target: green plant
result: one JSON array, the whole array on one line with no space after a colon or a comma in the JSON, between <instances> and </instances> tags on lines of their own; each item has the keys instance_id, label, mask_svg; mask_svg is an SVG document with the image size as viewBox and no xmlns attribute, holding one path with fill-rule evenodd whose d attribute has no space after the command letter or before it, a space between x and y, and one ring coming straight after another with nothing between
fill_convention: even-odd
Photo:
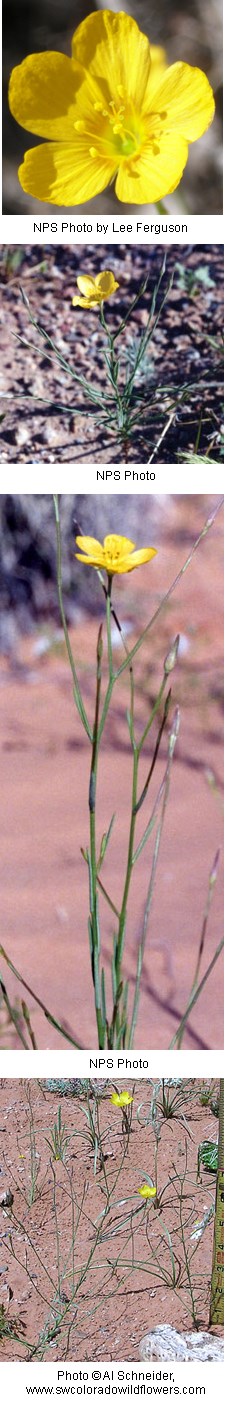
<instances>
[{"instance_id":1,"label":"green plant","mask_svg":"<svg viewBox=\"0 0 225 1411\"><path fill-rule=\"evenodd\" d=\"M114 330L105 313L105 301L119 288L112 272L104 270L94 278L90 275L78 277L78 285L92 285L96 297L76 298L71 302L83 304L84 320L88 320L88 309L96 308L95 317L99 322L100 347L99 351L104 377L85 376L77 366L77 360L67 356L33 314L26 290L22 289L22 298L37 339L31 343L25 334L16 335L17 340L26 351L31 349L35 357L43 359L43 343L45 358L53 369L61 372L73 391L68 403L61 400L61 394L42 396L26 388L23 396L48 407L50 416L61 412L70 418L70 429L73 417L85 417L88 437L89 420L101 433L102 447L110 450L110 455L115 450L125 464L130 458L137 443L142 457L148 465L154 461L165 444L171 427L183 418L186 405L192 403L196 393L196 384L185 378L169 383L159 378L158 364L154 364L154 335L175 282L180 287L187 288L190 296L197 297L201 285L208 287L209 279L207 269L203 266L196 272L176 262L166 285L163 280L166 273L167 253L165 253L159 275L154 284L153 291L148 300L148 276L143 280L137 293L130 302L126 313ZM202 403L200 426L207 417L207 391L217 385L207 370L207 379L200 373L198 381L198 393ZM140 334L129 333L129 324L134 319L137 306L145 294L148 303L145 327ZM199 436L193 447L193 456L198 449ZM95 445L92 434L91 448L92 456ZM102 279L103 285L101 292L99 283ZM74 389L78 396L73 400Z\"/></svg>"},{"instance_id":2,"label":"green plant","mask_svg":"<svg viewBox=\"0 0 225 1411\"><path fill-rule=\"evenodd\" d=\"M214 1106L212 1106L212 1102L215 1102L218 1107L218 1101L217 1097L213 1100L213 1095L215 1091L215 1082L212 1082L208 1085L203 1085L199 1094L199 1101L202 1107L210 1107L210 1109L214 1111Z\"/></svg>"},{"instance_id":3,"label":"green plant","mask_svg":"<svg viewBox=\"0 0 225 1411\"><path fill-rule=\"evenodd\" d=\"M218 1143L208 1139L206 1139L200 1143L198 1150L197 1173L199 1178L201 1164L203 1165L205 1170L216 1174L218 1166Z\"/></svg>"},{"instance_id":4,"label":"green plant","mask_svg":"<svg viewBox=\"0 0 225 1411\"><path fill-rule=\"evenodd\" d=\"M77 1094L70 1105L70 1147L62 1153L60 1172L56 1170L54 1151L55 1126L52 1130L53 1140L47 1140L48 1164L45 1191L45 1206L35 1203L31 1218L26 1198L20 1201L18 1214L17 1187L6 1233L7 1263L11 1280L18 1266L24 1285L29 1287L31 1303L26 1304L26 1322L33 1307L32 1323L35 1319L35 1341L26 1336L26 1325L12 1319L2 1309L2 1338L9 1336L21 1341L21 1354L26 1361L42 1361L78 1358L94 1314L102 1318L109 1306L113 1326L115 1297L122 1312L129 1306L129 1295L145 1288L149 1295L157 1292L164 1310L165 1297L174 1294L182 1313L196 1329L206 1317L209 1297L208 1258L199 1265L198 1248L211 1219L214 1206L206 1212L194 1162L188 1134L167 1162L165 1158L168 1119L162 1119L158 1157L158 1188L156 1193L151 1172L140 1171L140 1128L137 1121L136 1084L133 1085L133 1102L127 1103L133 1113L131 1146L126 1132L120 1152L117 1146L117 1129L111 1101L111 1085L108 1083L107 1128L110 1150L105 1152L105 1104L98 1102L98 1112L95 1124L102 1156L100 1166L89 1177L86 1159L86 1141L87 1113ZM144 1123L146 1132L146 1161L152 1170L152 1148L149 1161L149 1131ZM197 1099L201 1085L189 1079L190 1088ZM73 1126L73 1108L85 1119ZM45 1153L46 1137L41 1121L42 1153ZM184 1114L186 1109L186 1088L189 1082L185 1080L183 1086ZM123 1099L126 1095L116 1086L114 1096ZM196 1102L196 1120L201 1120L200 1106ZM92 1359L93 1342L88 1341L88 1355ZM33 1111L33 1086L31 1081L30 1101ZM85 1176L82 1169L82 1147L84 1154ZM51 1257L45 1240L50 1237ZM27 1124L27 1100L23 1110ZM56 1124L62 1136L62 1121ZM9 1153L11 1149L10 1133L8 1129ZM144 1182L140 1187L140 1175Z\"/></svg>"},{"instance_id":5,"label":"green plant","mask_svg":"<svg viewBox=\"0 0 225 1411\"><path fill-rule=\"evenodd\" d=\"M211 277L209 267L208 265L200 265L193 269L188 269L186 265L178 261L176 264L176 268L178 275L178 287L191 298L197 298L201 287L206 290L215 287L215 281Z\"/></svg>"},{"instance_id":6,"label":"green plant","mask_svg":"<svg viewBox=\"0 0 225 1411\"><path fill-rule=\"evenodd\" d=\"M32 313L27 293L22 289L22 298L28 312L30 321L41 341L45 343L45 356L51 363L56 361L73 384L83 392L83 403L63 405L54 402L54 410L62 410L71 417L71 413L84 415L103 427L110 436L111 443L120 446L123 460L127 460L129 446L134 434L139 430L143 440L142 428L144 423L146 431L149 423L149 402L145 403L140 384L140 372L144 370L147 352L172 286L175 268L162 295L157 308L157 301L166 267L166 254L165 254L158 279L153 289L146 326L143 333L136 342L132 341L132 360L126 359L124 372L124 355L123 334L128 322L133 315L138 303L147 289L148 279L144 280L129 306L127 313L113 334L105 316L103 299L99 306L99 316L103 337L102 351L106 370L107 388L102 390L100 384L94 384L93 379L89 381L62 354L54 341L34 317ZM151 422L156 414L154 393L151 398ZM18 334L18 340L26 349L30 346L27 339ZM38 356L42 355L42 346L31 344ZM38 401L44 402L53 408L50 399L38 397ZM121 340L121 357L117 355L116 345ZM175 402L177 390L175 386L174 390Z\"/></svg>"},{"instance_id":7,"label":"green plant","mask_svg":"<svg viewBox=\"0 0 225 1411\"><path fill-rule=\"evenodd\" d=\"M30 1161L30 1181L28 1193L28 1202L29 1206L33 1205L38 1191L38 1178L40 1170L40 1158L37 1152L35 1127L34 1120L32 1100L31 1098L30 1081L25 1084L26 1097L29 1113L29 1139Z\"/></svg>"},{"instance_id":8,"label":"green plant","mask_svg":"<svg viewBox=\"0 0 225 1411\"><path fill-rule=\"evenodd\" d=\"M23 1335L25 1330L25 1324L23 1319L17 1315L9 1316L8 1312L5 1308L4 1304L0 1302L0 1340L6 1337L24 1343L24 1339ZM28 1344L25 1339L25 1346L28 1347Z\"/></svg>"},{"instance_id":9,"label":"green plant","mask_svg":"<svg viewBox=\"0 0 225 1411\"><path fill-rule=\"evenodd\" d=\"M128 651L112 597L112 581L115 573L130 571L140 563L150 561L155 552L153 548L134 551L134 546L120 535L107 536L103 547L94 539L77 539L78 547L92 544L92 552L77 555L84 563L92 563L103 594L105 614L105 638L103 638L103 624L99 627L96 652L96 687L93 719L89 718L80 685L65 614L62 583L62 558L59 497L54 496L57 543L57 577L59 605L72 682L74 699L81 725L88 742L90 764L88 802L89 826L89 841L81 850L88 876L89 899L88 933L90 952L90 963L95 1005L97 1039L99 1050L132 1048L136 1029L146 942L157 874L162 837L169 796L173 760L180 723L179 707L176 706L170 721L171 695L167 680L176 667L179 644L179 635L168 647L157 692L148 714L145 726L141 731L136 720L134 661L163 608L167 605L172 593L180 582L198 547L211 528L222 500L217 506L201 531L179 573L132 649ZM102 874L115 820L112 814L103 833L101 821L98 817L98 783L101 748L112 700L121 677L126 672L129 685L129 704L126 715L131 766L131 794L127 820L126 858L122 895L118 903L105 885ZM124 963L131 887L140 856L147 847L154 833L154 842L149 865L149 876L139 940L133 996L131 1001ZM200 979L209 917L217 875L218 859L217 853L210 874L194 974L186 1007L169 1047L181 1048L187 1022L202 990L210 976L223 946L223 940L218 943L212 959ZM29 986L1 946L0 953L15 976L23 983L52 1026L75 1048L81 1047L80 1042L58 1020ZM109 911L112 925L111 952L111 992L108 996L102 953L101 901L103 897ZM149 807L147 819L141 829L141 811L148 798L163 736L166 762L161 782ZM115 663L112 638L113 621L119 630L123 657L118 668ZM149 762L145 766L145 754L153 735ZM107 584L98 565L103 565L107 574ZM29 1019L28 1033L32 1044L32 1033ZM102 661L106 642L106 664ZM29 1046L20 1034L25 1047Z\"/></svg>"},{"instance_id":10,"label":"green plant","mask_svg":"<svg viewBox=\"0 0 225 1411\"><path fill-rule=\"evenodd\" d=\"M68 1135L65 1123L62 1123L61 1106L60 1104L58 1108L57 1120L54 1124L53 1128L51 1129L50 1138L45 1138L47 1144L51 1153L51 1155L54 1161L64 1161L65 1159L70 1139Z\"/></svg>"},{"instance_id":11,"label":"green plant","mask_svg":"<svg viewBox=\"0 0 225 1411\"><path fill-rule=\"evenodd\" d=\"M209 1318L211 1323L224 1325L224 1078L221 1077L219 1091L219 1118L218 1141L216 1175L216 1192L214 1226L210 1306ZM213 1154L211 1154L211 1163L213 1160Z\"/></svg>"}]
</instances>

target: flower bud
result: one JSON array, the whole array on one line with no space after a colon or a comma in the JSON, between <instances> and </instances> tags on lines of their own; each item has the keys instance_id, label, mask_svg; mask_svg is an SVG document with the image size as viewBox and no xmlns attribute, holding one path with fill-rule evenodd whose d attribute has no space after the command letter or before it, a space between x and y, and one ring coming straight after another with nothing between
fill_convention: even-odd
<instances>
[{"instance_id":1,"label":"flower bud","mask_svg":"<svg viewBox=\"0 0 225 1411\"><path fill-rule=\"evenodd\" d=\"M180 639L178 634L173 642L164 662L164 671L165 675L169 674L174 668L176 664L179 648L179 641Z\"/></svg>"}]
</instances>

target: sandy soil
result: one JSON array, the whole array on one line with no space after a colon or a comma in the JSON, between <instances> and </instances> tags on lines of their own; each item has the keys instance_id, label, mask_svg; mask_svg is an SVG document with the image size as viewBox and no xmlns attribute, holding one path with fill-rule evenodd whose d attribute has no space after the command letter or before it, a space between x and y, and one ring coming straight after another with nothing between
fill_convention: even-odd
<instances>
[{"instance_id":1,"label":"sandy soil","mask_svg":"<svg viewBox=\"0 0 225 1411\"><path fill-rule=\"evenodd\" d=\"M167 266L156 304L157 313L177 262L182 265L183 276L177 271L152 339L137 373L132 395L131 414L133 419L131 437L119 442L116 424L104 424L107 396L112 394L104 360L105 338L99 322L98 312L72 308L72 298L76 290L76 277L80 272L94 275L106 267L112 269L120 288L105 308L105 316L111 332L115 333L147 275L149 282L115 347L120 363L118 387L123 390L128 368L131 376L140 338L146 326L153 292L162 266L164 247L106 246L88 246L63 246L9 247L2 249L0 273L2 285L2 329L3 367L0 385L3 419L0 434L1 460L5 463L54 462L105 463L138 462L169 463L197 450L220 461L223 387L223 365L221 335L223 312L223 246L168 247ZM97 409L74 379L55 358L46 343L30 323L28 309L22 304L21 285L30 302L31 316L40 323L74 371L85 378L100 399ZM204 276L198 280L196 272L200 268Z\"/></svg>"},{"instance_id":2,"label":"sandy soil","mask_svg":"<svg viewBox=\"0 0 225 1411\"><path fill-rule=\"evenodd\" d=\"M21 639L16 660L1 660L1 850L0 869L2 942L15 965L47 1006L85 1048L95 1047L96 1033L87 936L88 888L86 866L79 850L88 843L87 805L90 763L90 748L74 709L68 664L60 644L38 659L34 654L39 639ZM181 632L181 654L172 684L173 702L181 707L181 729L174 760L171 787L146 946L140 1005L135 1046L158 1049L168 1047L186 1005L196 963L209 875L217 848L222 842L222 776L223 754L222 681L222 514L194 557L191 566L145 644L135 666L137 731L146 722L147 710L161 679L161 665L175 633ZM102 752L98 802L98 839L102 836L115 810L116 818L102 877L116 904L120 902L124 872L131 783L131 759L125 717L130 691L124 672L112 703ZM204 520L201 497L178 497L171 506L161 551L150 567L116 581L114 600L120 619L128 625L130 647L181 566ZM221 957L195 1007L185 1037L186 1047L222 1048L223 1044ZM152 840L141 855L134 875L128 916L124 969L130 983L130 1008L133 991L136 958L152 856ZM71 634L88 714L93 718L97 621L84 615ZM220 866L208 923L203 963L206 970L222 934L222 870ZM66 1047L66 1040L51 1028L33 1000L29 1007L38 1047ZM102 953L111 1012L110 962L112 949L111 912L101 899ZM165 767L166 746L163 738L149 802L144 805L142 823L147 823ZM3 975L12 1001L25 992L3 964ZM14 1031L1 1025L1 1044L19 1044ZM142 778L144 783L149 762L149 750L146 744ZM116 642L115 659L121 662L121 648Z\"/></svg>"},{"instance_id":3,"label":"sandy soil","mask_svg":"<svg viewBox=\"0 0 225 1411\"><path fill-rule=\"evenodd\" d=\"M140 1338L156 1324L170 1322L178 1331L191 1329L193 1325L180 1231L179 1197L180 1185L177 1173L182 1175L187 1161L182 1207L188 1256L192 1255L191 1272L197 1318L200 1328L208 1328L213 1232L213 1220L207 1225L200 1243L191 1239L196 1223L209 1209L215 1197L215 1178L201 1167L201 1181L197 1182L197 1156L200 1140L216 1140L219 1122L211 1110L202 1108L199 1097L204 1087L202 1081L186 1080L176 1120L163 1120L160 1130L157 1185L160 1205L157 1210L152 1199L147 1205L137 1193L145 1174L154 1177L154 1134L149 1118L151 1086L143 1080L127 1087L133 1094L132 1125L129 1145L119 1172L123 1154L122 1111L109 1104L110 1084L98 1102L99 1130L102 1138L103 1166L98 1157L96 1173L87 1135L86 1099L77 1097L61 1099L61 1117L69 1143L63 1162L53 1160L47 1143L58 1114L60 1097L43 1091L38 1083L3 1080L0 1088L1 1156L1 1194L6 1186L13 1194L13 1206L0 1210L1 1250L1 1298L11 1326L11 1336L1 1338L1 1360L42 1360L47 1361L138 1360ZM98 1220L101 1236L75 1299L72 1293L71 1216L71 1189L74 1199L76 1216L83 1205L75 1245L75 1287L80 1269L90 1256ZM178 1282L175 1289L165 1283L172 1275L168 1242L163 1238L163 1223L171 1234ZM110 1208L102 1225L100 1217L106 1202L105 1178L111 1195ZM57 1294L57 1239L61 1273L61 1292ZM133 1211L132 1225L120 1230L120 1221ZM41 1353L35 1349L45 1326L47 1336ZM36 1179L31 1178L31 1141L36 1172ZM133 1269L121 1268L124 1260L133 1261ZM97 1118L94 1100L89 1101L96 1124ZM153 1260L158 1250L159 1266ZM214 1099L219 1087L214 1083ZM114 1266L119 1256L122 1264ZM54 1327L57 1312L58 1330Z\"/></svg>"}]
</instances>

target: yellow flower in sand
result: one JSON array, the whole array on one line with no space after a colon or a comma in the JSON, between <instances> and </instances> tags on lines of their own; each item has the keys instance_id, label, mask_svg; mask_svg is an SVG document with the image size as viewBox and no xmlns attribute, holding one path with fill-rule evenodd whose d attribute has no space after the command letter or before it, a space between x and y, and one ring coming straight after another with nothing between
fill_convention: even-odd
<instances>
[{"instance_id":1,"label":"yellow flower in sand","mask_svg":"<svg viewBox=\"0 0 225 1411\"><path fill-rule=\"evenodd\" d=\"M99 307L105 299L108 299L119 287L118 283L115 281L113 272L106 270L94 277L82 275L77 278L77 286L80 291L81 297L75 296L72 301L73 306L78 306L89 309Z\"/></svg>"},{"instance_id":2,"label":"yellow flower in sand","mask_svg":"<svg viewBox=\"0 0 225 1411\"><path fill-rule=\"evenodd\" d=\"M82 549L83 553L78 553L74 556L82 562L99 569L105 569L109 576L126 573L151 560L153 556L157 553L157 550L151 547L147 547L139 550L135 550L135 544L126 537L114 534L106 536L102 544L94 538L87 536L77 536L76 541L78 547Z\"/></svg>"},{"instance_id":3,"label":"yellow flower in sand","mask_svg":"<svg viewBox=\"0 0 225 1411\"><path fill-rule=\"evenodd\" d=\"M139 1188L138 1189L138 1193L146 1199L154 1198L156 1194L156 1188L155 1186L151 1186L147 1183L143 1183L143 1185Z\"/></svg>"},{"instance_id":4,"label":"yellow flower in sand","mask_svg":"<svg viewBox=\"0 0 225 1411\"><path fill-rule=\"evenodd\" d=\"M123 1091L120 1095L115 1093L111 1095L110 1099L111 1103L117 1107L123 1107L128 1105L133 1102L133 1098L128 1091Z\"/></svg>"},{"instance_id":5,"label":"yellow flower in sand","mask_svg":"<svg viewBox=\"0 0 225 1411\"><path fill-rule=\"evenodd\" d=\"M121 202L139 204L156 202L178 187L188 156L188 143L200 138L212 121L215 108L212 90L203 71L179 61L167 69L164 52L152 46L133 18L122 12L115 14L107 9L88 16L79 26L72 39L72 60L63 54L51 52L32 54L12 71L9 87L9 105L14 118L27 130L46 139L47 143L27 151L18 174L22 189L41 201L60 206L71 206L91 200L116 178L116 195Z\"/></svg>"}]
</instances>

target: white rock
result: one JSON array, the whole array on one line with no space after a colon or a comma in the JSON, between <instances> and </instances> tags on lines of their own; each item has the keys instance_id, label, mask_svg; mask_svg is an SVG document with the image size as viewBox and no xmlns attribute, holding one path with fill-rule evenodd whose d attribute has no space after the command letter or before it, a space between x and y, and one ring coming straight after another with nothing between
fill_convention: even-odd
<instances>
[{"instance_id":1,"label":"white rock","mask_svg":"<svg viewBox=\"0 0 225 1411\"><path fill-rule=\"evenodd\" d=\"M139 1360L150 1362L175 1361L224 1361L224 1340L219 1338L214 1334L203 1331L178 1333L171 1325L158 1325L146 1334L139 1345Z\"/></svg>"}]
</instances>

